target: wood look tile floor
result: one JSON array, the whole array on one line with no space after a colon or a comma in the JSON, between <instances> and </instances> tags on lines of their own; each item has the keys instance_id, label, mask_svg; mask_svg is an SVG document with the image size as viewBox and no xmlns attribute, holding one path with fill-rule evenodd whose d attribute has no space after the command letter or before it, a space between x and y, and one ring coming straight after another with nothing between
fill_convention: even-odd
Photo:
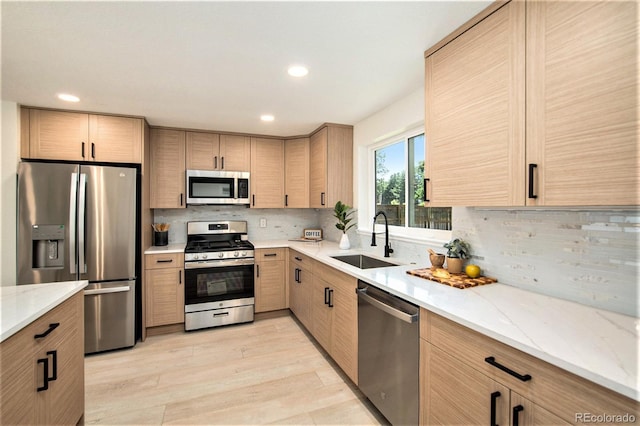
<instances>
[{"instance_id":1,"label":"wood look tile floor","mask_svg":"<svg viewBox=\"0 0 640 426\"><path fill-rule=\"evenodd\" d=\"M87 356L85 360L85 424L132 425L205 425L239 424L246 425L269 424L330 424L373 425L384 424L385 420L290 314L257 320L252 323L192 332L149 337L131 349Z\"/></svg>"}]
</instances>

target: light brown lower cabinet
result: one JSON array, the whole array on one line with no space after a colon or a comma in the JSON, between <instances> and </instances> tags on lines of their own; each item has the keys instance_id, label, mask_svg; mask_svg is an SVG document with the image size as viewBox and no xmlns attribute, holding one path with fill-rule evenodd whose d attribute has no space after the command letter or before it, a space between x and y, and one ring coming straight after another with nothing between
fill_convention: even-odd
<instances>
[{"instance_id":1,"label":"light brown lower cabinet","mask_svg":"<svg viewBox=\"0 0 640 426\"><path fill-rule=\"evenodd\" d=\"M282 248L276 248L272 249L257 249L255 252L255 313L265 312L283 309L287 308L286 269L286 249Z\"/></svg>"},{"instance_id":2,"label":"light brown lower cabinet","mask_svg":"<svg viewBox=\"0 0 640 426\"><path fill-rule=\"evenodd\" d=\"M152 327L184 323L184 263L183 253L168 253L166 254L149 254L145 256L145 313L146 327Z\"/></svg>"},{"instance_id":3,"label":"light brown lower cabinet","mask_svg":"<svg viewBox=\"0 0 640 426\"><path fill-rule=\"evenodd\" d=\"M312 327L311 306L314 261L309 257L302 254L294 250L290 250L289 255L289 306L291 310L301 323L310 331Z\"/></svg>"},{"instance_id":4,"label":"light brown lower cabinet","mask_svg":"<svg viewBox=\"0 0 640 426\"><path fill-rule=\"evenodd\" d=\"M487 425L560 425L581 423L579 417L582 413L617 415L630 415L640 419L640 403L536 358L426 310L421 308L420 330L421 338L421 423L429 425L450 424Z\"/></svg>"},{"instance_id":5,"label":"light brown lower cabinet","mask_svg":"<svg viewBox=\"0 0 640 426\"><path fill-rule=\"evenodd\" d=\"M0 372L0 424L77 424L84 414L84 292L79 292L17 333L0 344L1 367Z\"/></svg>"}]
</instances>

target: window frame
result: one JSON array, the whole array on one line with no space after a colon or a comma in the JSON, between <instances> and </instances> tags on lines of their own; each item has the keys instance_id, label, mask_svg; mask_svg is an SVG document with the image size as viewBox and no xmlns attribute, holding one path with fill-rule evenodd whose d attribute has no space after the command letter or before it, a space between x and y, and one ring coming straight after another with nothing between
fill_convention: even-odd
<instances>
[{"instance_id":1,"label":"window frame","mask_svg":"<svg viewBox=\"0 0 640 426\"><path fill-rule=\"evenodd\" d=\"M373 218L376 213L376 205L375 201L376 189L376 160L375 151L398 142L404 142L405 171L408 173L408 159L409 139L424 134L425 142L425 157L426 155L426 134L423 126L419 126L391 135L387 135L366 146L367 152L367 185L366 183L367 201L365 209L370 219L364 223L359 222L358 231L359 234L371 234L373 230ZM452 236L452 230L442 230L403 226L390 225L389 230L390 236L397 240L402 240L412 242L428 242L441 244L451 240ZM384 232L384 225L383 221L379 219L376 223L376 233ZM408 179L405 179L405 200L411 200L413 195L409 194ZM408 209L407 202L405 202L405 214L408 214ZM408 216L406 216L405 224L408 224ZM425 159L425 171L426 169L426 157Z\"/></svg>"}]
</instances>

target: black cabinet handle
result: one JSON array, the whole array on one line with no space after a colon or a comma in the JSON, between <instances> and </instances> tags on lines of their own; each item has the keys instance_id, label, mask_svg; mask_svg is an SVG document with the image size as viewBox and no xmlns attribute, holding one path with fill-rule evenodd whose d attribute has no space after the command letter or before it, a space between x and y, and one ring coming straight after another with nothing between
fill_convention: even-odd
<instances>
[{"instance_id":1,"label":"black cabinet handle","mask_svg":"<svg viewBox=\"0 0 640 426\"><path fill-rule=\"evenodd\" d=\"M431 180L428 178L424 178L423 185L423 201L426 202L430 202L430 201L427 195L427 183Z\"/></svg>"},{"instance_id":2,"label":"black cabinet handle","mask_svg":"<svg viewBox=\"0 0 640 426\"><path fill-rule=\"evenodd\" d=\"M173 262L173 259L159 259L161 260L157 260L156 263L169 263Z\"/></svg>"},{"instance_id":3,"label":"black cabinet handle","mask_svg":"<svg viewBox=\"0 0 640 426\"><path fill-rule=\"evenodd\" d=\"M300 261L304 260L303 259L299 257L297 257L296 255L295 260Z\"/></svg>"},{"instance_id":4,"label":"black cabinet handle","mask_svg":"<svg viewBox=\"0 0 640 426\"><path fill-rule=\"evenodd\" d=\"M294 277L296 278L294 278L297 283L301 283L300 276L301 269L297 268L295 270Z\"/></svg>"},{"instance_id":5,"label":"black cabinet handle","mask_svg":"<svg viewBox=\"0 0 640 426\"><path fill-rule=\"evenodd\" d=\"M289 206L288 205L288 196L289 195L285 194L285 207Z\"/></svg>"},{"instance_id":6,"label":"black cabinet handle","mask_svg":"<svg viewBox=\"0 0 640 426\"><path fill-rule=\"evenodd\" d=\"M218 167L218 156L214 156L214 169L217 169Z\"/></svg>"},{"instance_id":7,"label":"black cabinet handle","mask_svg":"<svg viewBox=\"0 0 640 426\"><path fill-rule=\"evenodd\" d=\"M321 195L321 205L324 206L325 204L325 192L322 192Z\"/></svg>"},{"instance_id":8,"label":"black cabinet handle","mask_svg":"<svg viewBox=\"0 0 640 426\"><path fill-rule=\"evenodd\" d=\"M259 265L256 265L256 277L259 277L260 275L260 270Z\"/></svg>"},{"instance_id":9,"label":"black cabinet handle","mask_svg":"<svg viewBox=\"0 0 640 426\"><path fill-rule=\"evenodd\" d=\"M221 160L221 169L224 169L224 158L222 155Z\"/></svg>"},{"instance_id":10,"label":"black cabinet handle","mask_svg":"<svg viewBox=\"0 0 640 426\"><path fill-rule=\"evenodd\" d=\"M179 270L179 285L183 284L182 283L182 270Z\"/></svg>"},{"instance_id":11,"label":"black cabinet handle","mask_svg":"<svg viewBox=\"0 0 640 426\"><path fill-rule=\"evenodd\" d=\"M82 158L86 157L85 156L85 142L82 142L81 150Z\"/></svg>"},{"instance_id":12,"label":"black cabinet handle","mask_svg":"<svg viewBox=\"0 0 640 426\"><path fill-rule=\"evenodd\" d=\"M497 398L501 396L501 393L498 391L491 393L491 403L490 426L499 426L496 422L496 402Z\"/></svg>"},{"instance_id":13,"label":"black cabinet handle","mask_svg":"<svg viewBox=\"0 0 640 426\"><path fill-rule=\"evenodd\" d=\"M48 378L48 381L53 381L57 380L57 350L54 350L46 352L47 356L51 356L52 358L52 366L53 364L52 372L52 376Z\"/></svg>"},{"instance_id":14,"label":"black cabinet handle","mask_svg":"<svg viewBox=\"0 0 640 426\"><path fill-rule=\"evenodd\" d=\"M263 255L265 257L276 257L277 255L277 253L268 253Z\"/></svg>"},{"instance_id":15,"label":"black cabinet handle","mask_svg":"<svg viewBox=\"0 0 640 426\"><path fill-rule=\"evenodd\" d=\"M497 362L493 356L485 358L485 362L486 362L499 369L513 376L522 381L528 381L532 379L531 375L528 374L522 375Z\"/></svg>"},{"instance_id":16,"label":"black cabinet handle","mask_svg":"<svg viewBox=\"0 0 640 426\"><path fill-rule=\"evenodd\" d=\"M330 308L334 307L333 302L333 296L334 290L332 289L330 290L329 291L329 301L328 305Z\"/></svg>"},{"instance_id":17,"label":"black cabinet handle","mask_svg":"<svg viewBox=\"0 0 640 426\"><path fill-rule=\"evenodd\" d=\"M48 387L49 377L49 361L48 356L47 358L39 359L37 360L37 364L42 364L44 365L43 370L43 386L39 387L36 388L37 392L48 390L49 386Z\"/></svg>"},{"instance_id":18,"label":"black cabinet handle","mask_svg":"<svg viewBox=\"0 0 640 426\"><path fill-rule=\"evenodd\" d=\"M95 158L95 143L91 143L91 156L94 160Z\"/></svg>"},{"instance_id":19,"label":"black cabinet handle","mask_svg":"<svg viewBox=\"0 0 640 426\"><path fill-rule=\"evenodd\" d=\"M525 408L521 405L516 405L518 406L513 407L513 412L512 410L513 416L513 423L512 421L513 426L519 426L519 413L523 411L524 409Z\"/></svg>"},{"instance_id":20,"label":"black cabinet handle","mask_svg":"<svg viewBox=\"0 0 640 426\"><path fill-rule=\"evenodd\" d=\"M537 164L531 163L528 166L529 179L528 186L528 198L535 199L537 198L537 196L534 192L534 177L535 169L537 168Z\"/></svg>"},{"instance_id":21,"label":"black cabinet handle","mask_svg":"<svg viewBox=\"0 0 640 426\"><path fill-rule=\"evenodd\" d=\"M324 304L327 305L329 304L329 287L325 287L324 290Z\"/></svg>"},{"instance_id":22,"label":"black cabinet handle","mask_svg":"<svg viewBox=\"0 0 640 426\"><path fill-rule=\"evenodd\" d=\"M253 194L252 197L252 205L255 206L255 194Z\"/></svg>"},{"instance_id":23,"label":"black cabinet handle","mask_svg":"<svg viewBox=\"0 0 640 426\"><path fill-rule=\"evenodd\" d=\"M184 205L183 204L183 193L181 193L180 196L180 206Z\"/></svg>"},{"instance_id":24,"label":"black cabinet handle","mask_svg":"<svg viewBox=\"0 0 640 426\"><path fill-rule=\"evenodd\" d=\"M61 324L59 323L50 323L48 329L43 333L34 335L34 339L38 339L46 337L48 335Z\"/></svg>"}]
</instances>

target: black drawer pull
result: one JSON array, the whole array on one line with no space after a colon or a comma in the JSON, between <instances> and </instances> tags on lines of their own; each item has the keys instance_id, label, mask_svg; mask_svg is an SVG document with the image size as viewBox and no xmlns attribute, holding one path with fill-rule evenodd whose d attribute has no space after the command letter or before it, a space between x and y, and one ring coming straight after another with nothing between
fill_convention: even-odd
<instances>
[{"instance_id":1,"label":"black drawer pull","mask_svg":"<svg viewBox=\"0 0 640 426\"><path fill-rule=\"evenodd\" d=\"M49 328L43 333L34 335L34 339L38 339L46 337L48 335L60 325L60 323L51 323L50 325L49 323Z\"/></svg>"},{"instance_id":2,"label":"black drawer pull","mask_svg":"<svg viewBox=\"0 0 640 426\"><path fill-rule=\"evenodd\" d=\"M493 356L488 357L484 361L499 369L513 376L522 381L528 381L532 379L531 375L528 374L522 375L497 362Z\"/></svg>"},{"instance_id":3,"label":"black drawer pull","mask_svg":"<svg viewBox=\"0 0 640 426\"><path fill-rule=\"evenodd\" d=\"M491 399L490 426L499 426L496 422L496 404L497 398L501 396L501 393L498 391L491 393Z\"/></svg>"},{"instance_id":4,"label":"black drawer pull","mask_svg":"<svg viewBox=\"0 0 640 426\"><path fill-rule=\"evenodd\" d=\"M427 185L430 180L429 178L424 178L423 183L423 201L426 202L430 202L430 201L427 195Z\"/></svg>"},{"instance_id":5,"label":"black drawer pull","mask_svg":"<svg viewBox=\"0 0 640 426\"><path fill-rule=\"evenodd\" d=\"M43 386L39 387L36 388L37 392L45 391L49 388L48 384L49 380L49 361L48 357L46 358L37 360L37 364L42 364L44 365L43 372Z\"/></svg>"},{"instance_id":6,"label":"black drawer pull","mask_svg":"<svg viewBox=\"0 0 640 426\"><path fill-rule=\"evenodd\" d=\"M325 287L324 290L324 303L325 305L329 305L329 287Z\"/></svg>"},{"instance_id":7,"label":"black drawer pull","mask_svg":"<svg viewBox=\"0 0 640 426\"><path fill-rule=\"evenodd\" d=\"M52 362L53 366L52 371L52 376L48 377L48 381L53 381L57 380L57 350L54 350L46 352L47 356L51 356L52 358Z\"/></svg>"},{"instance_id":8,"label":"black drawer pull","mask_svg":"<svg viewBox=\"0 0 640 426\"><path fill-rule=\"evenodd\" d=\"M303 259L299 257L296 256L295 259L297 261L302 261Z\"/></svg>"},{"instance_id":9,"label":"black drawer pull","mask_svg":"<svg viewBox=\"0 0 640 426\"><path fill-rule=\"evenodd\" d=\"M263 257L276 257L277 255L277 253L268 253L263 255L265 256Z\"/></svg>"},{"instance_id":10,"label":"black drawer pull","mask_svg":"<svg viewBox=\"0 0 640 426\"><path fill-rule=\"evenodd\" d=\"M328 305L331 309L332 308L334 307L333 302L333 294L334 290L330 288L329 293Z\"/></svg>"},{"instance_id":11,"label":"black drawer pull","mask_svg":"<svg viewBox=\"0 0 640 426\"><path fill-rule=\"evenodd\" d=\"M160 260L156 260L157 263L172 263L173 261L173 259L167 259L169 260L161 259Z\"/></svg>"},{"instance_id":12,"label":"black drawer pull","mask_svg":"<svg viewBox=\"0 0 640 426\"><path fill-rule=\"evenodd\" d=\"M536 167L537 169L537 164L531 162L528 166L529 179L528 186L528 198L535 199L538 197L535 193L534 186L534 174Z\"/></svg>"},{"instance_id":13,"label":"black drawer pull","mask_svg":"<svg viewBox=\"0 0 640 426\"><path fill-rule=\"evenodd\" d=\"M516 405L518 406L513 407L513 420L512 422L513 426L519 426L519 413L523 411L524 409L525 408L521 405Z\"/></svg>"},{"instance_id":14,"label":"black drawer pull","mask_svg":"<svg viewBox=\"0 0 640 426\"><path fill-rule=\"evenodd\" d=\"M261 265L255 265L256 267L256 277L260 277L260 270L259 266Z\"/></svg>"}]
</instances>

